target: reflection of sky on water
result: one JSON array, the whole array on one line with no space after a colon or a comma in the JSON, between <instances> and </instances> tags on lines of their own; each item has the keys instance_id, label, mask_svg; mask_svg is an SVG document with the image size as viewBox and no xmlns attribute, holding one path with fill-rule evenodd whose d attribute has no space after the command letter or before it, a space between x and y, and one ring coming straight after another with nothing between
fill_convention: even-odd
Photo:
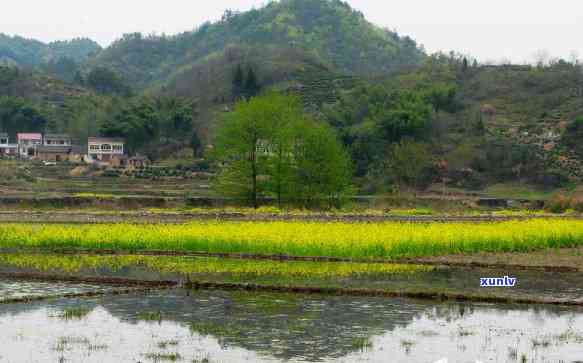
<instances>
[{"instance_id":1,"label":"reflection of sky on water","mask_svg":"<svg viewBox=\"0 0 583 363\"><path fill-rule=\"evenodd\" d=\"M276 294L253 294L229 292L196 292L189 294L180 290L151 296L143 295L108 297L97 300L77 300L0 306L0 362L35 362L58 361L61 357L76 362L147 362L149 353L179 353L185 362L208 357L211 362L319 361L326 362L429 362L448 357L450 362L489 361L507 362L515 355L519 358L525 352L530 362L574 361L583 357L583 311L554 308L500 307L472 304L439 304L398 299L312 296ZM81 320L61 320L58 313L70 307L85 307L93 311ZM161 322L145 322L138 319L143 312L159 312L163 318ZM177 341L179 345L169 345L163 349L157 345L166 341Z\"/></svg>"}]
</instances>

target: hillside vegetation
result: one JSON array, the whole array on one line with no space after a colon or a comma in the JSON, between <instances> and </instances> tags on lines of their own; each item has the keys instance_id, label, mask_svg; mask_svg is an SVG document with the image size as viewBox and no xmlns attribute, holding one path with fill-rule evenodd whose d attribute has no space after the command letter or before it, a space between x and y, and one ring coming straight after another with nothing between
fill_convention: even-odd
<instances>
[{"instance_id":1,"label":"hillside vegetation","mask_svg":"<svg viewBox=\"0 0 583 363\"><path fill-rule=\"evenodd\" d=\"M0 33L0 62L11 65L32 66L40 65L44 63L55 62L63 58L68 58L78 63L86 60L92 54L101 50L101 47L95 42L86 38L81 38L68 41L59 41L48 43L44 43L37 40L23 38L18 36L11 36Z\"/></svg>"},{"instance_id":2,"label":"hillside vegetation","mask_svg":"<svg viewBox=\"0 0 583 363\"><path fill-rule=\"evenodd\" d=\"M206 23L194 31L174 36L144 36L140 34L127 34L89 62L89 66L105 66L115 70L136 87L142 88L162 81L176 70L197 62L225 49L230 45L265 46L274 46L282 48L300 48L322 63L329 64L341 72L353 74L386 74L402 67L418 63L423 57L423 53L412 39L378 27L365 20L363 15L339 0L284 0L270 3L265 7L242 13L227 11L221 20L215 23Z\"/></svg>"}]
</instances>

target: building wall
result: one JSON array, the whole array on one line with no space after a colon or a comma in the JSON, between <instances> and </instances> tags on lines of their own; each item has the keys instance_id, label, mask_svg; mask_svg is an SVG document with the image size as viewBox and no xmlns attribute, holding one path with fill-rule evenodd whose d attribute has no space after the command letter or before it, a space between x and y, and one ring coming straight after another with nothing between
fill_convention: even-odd
<instances>
[{"instance_id":1,"label":"building wall","mask_svg":"<svg viewBox=\"0 0 583 363\"><path fill-rule=\"evenodd\" d=\"M58 139L56 138L52 138L50 139L46 139L44 140L43 145L48 146L71 146L72 144L71 139L65 138Z\"/></svg>"},{"instance_id":2,"label":"building wall","mask_svg":"<svg viewBox=\"0 0 583 363\"><path fill-rule=\"evenodd\" d=\"M0 155L3 156L16 156L18 149L16 145L9 145L11 146L6 145L2 145L1 147L0 145Z\"/></svg>"},{"instance_id":3,"label":"building wall","mask_svg":"<svg viewBox=\"0 0 583 363\"><path fill-rule=\"evenodd\" d=\"M55 162L69 161L69 154L63 153L57 153L49 152L51 153L44 152L42 152L38 154L38 159L42 161Z\"/></svg>"},{"instance_id":4,"label":"building wall","mask_svg":"<svg viewBox=\"0 0 583 363\"><path fill-rule=\"evenodd\" d=\"M42 135L38 134L30 135L32 134L25 134L21 135L17 135L18 151L20 157L27 158L33 158L37 156L37 146L42 145Z\"/></svg>"},{"instance_id":5,"label":"building wall","mask_svg":"<svg viewBox=\"0 0 583 363\"><path fill-rule=\"evenodd\" d=\"M120 156L124 155L124 143L116 142L117 143L94 142L89 142L88 147L88 155L97 160L104 161L109 161L111 158L111 156Z\"/></svg>"}]
</instances>

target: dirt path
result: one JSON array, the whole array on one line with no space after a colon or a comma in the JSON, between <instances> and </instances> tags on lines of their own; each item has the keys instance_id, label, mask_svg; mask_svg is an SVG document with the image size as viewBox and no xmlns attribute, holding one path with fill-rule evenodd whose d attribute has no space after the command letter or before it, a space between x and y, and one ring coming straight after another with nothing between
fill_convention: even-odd
<instances>
[{"instance_id":1,"label":"dirt path","mask_svg":"<svg viewBox=\"0 0 583 363\"><path fill-rule=\"evenodd\" d=\"M127 223L146 224L181 224L196 221L290 221L325 222L371 223L380 222L425 223L449 223L453 222L468 223L500 222L516 220L547 219L575 219L582 220L583 216L491 216L487 215L481 216L410 216L388 215L348 215L308 214L304 215L284 214L251 214L224 212L218 213L142 212L141 211L97 212L35 211L24 211L0 211L0 223L62 223L85 224Z\"/></svg>"}]
</instances>

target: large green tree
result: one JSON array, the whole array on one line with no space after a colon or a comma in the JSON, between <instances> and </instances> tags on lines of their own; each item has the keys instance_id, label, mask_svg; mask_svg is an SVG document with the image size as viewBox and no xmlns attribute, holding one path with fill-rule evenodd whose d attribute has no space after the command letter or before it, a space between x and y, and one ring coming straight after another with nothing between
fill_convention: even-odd
<instances>
[{"instance_id":1,"label":"large green tree","mask_svg":"<svg viewBox=\"0 0 583 363\"><path fill-rule=\"evenodd\" d=\"M329 207L339 207L343 199L351 190L352 167L349 156L331 128L327 125L313 122L306 122L303 127L299 129L303 133L297 138L301 141L297 143L294 155L295 172L293 175L292 190L300 200L304 201L307 207L322 201L327 201Z\"/></svg>"},{"instance_id":2,"label":"large green tree","mask_svg":"<svg viewBox=\"0 0 583 363\"><path fill-rule=\"evenodd\" d=\"M267 160L266 155L261 149L267 143L271 136L269 124L271 119L268 111L271 107L277 96L272 94L268 96L255 98L237 103L233 111L225 115L221 126L216 137L216 144L212 154L218 162L220 170L214 186L220 194L242 198L249 200L256 209L259 205L258 198L266 193L265 184L260 178L261 175L265 175L267 171Z\"/></svg>"},{"instance_id":3,"label":"large green tree","mask_svg":"<svg viewBox=\"0 0 583 363\"><path fill-rule=\"evenodd\" d=\"M386 161L387 170L390 177L393 179L394 183L400 187L404 186L419 187L421 177L424 170L431 166L431 161L429 147L424 144L415 142L409 139L405 139L400 142L393 145Z\"/></svg>"},{"instance_id":4,"label":"large green tree","mask_svg":"<svg viewBox=\"0 0 583 363\"><path fill-rule=\"evenodd\" d=\"M219 168L218 176L214 184L216 190L223 195L245 198L257 209L260 197L274 196L281 207L286 202L301 200L310 203L319 199L338 201L349 190L351 171L350 161L331 128L312 120L303 113L301 102L295 97L282 95L275 92L240 102L235 106L234 111L226 115L216 137L216 145L213 153Z\"/></svg>"}]
</instances>

